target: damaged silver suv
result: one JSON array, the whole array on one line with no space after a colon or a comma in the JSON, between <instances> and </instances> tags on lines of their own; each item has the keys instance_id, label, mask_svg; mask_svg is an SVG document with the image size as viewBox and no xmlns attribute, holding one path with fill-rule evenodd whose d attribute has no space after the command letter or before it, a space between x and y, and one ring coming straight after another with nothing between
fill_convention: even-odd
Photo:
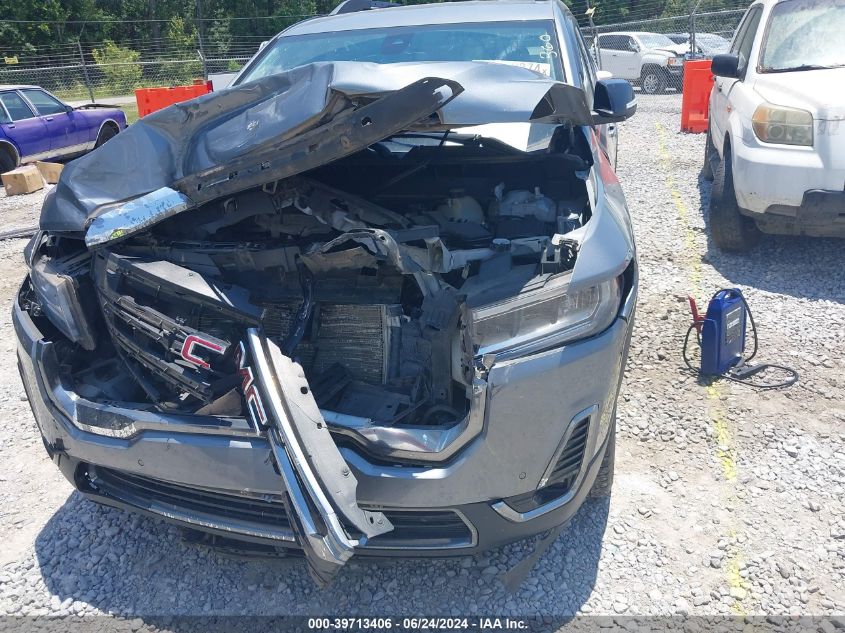
<instances>
[{"instance_id":1,"label":"damaged silver suv","mask_svg":"<svg viewBox=\"0 0 845 633\"><path fill-rule=\"evenodd\" d=\"M628 82L598 79L573 17L561 2L499 0L337 12L292 26L263 48L228 89L151 114L92 153L67 165L42 209L41 230L25 250L30 270L13 308L21 375L48 453L75 487L95 501L164 518L203 533L208 541L271 553L301 548L316 579L327 582L352 555L444 556L469 554L566 524L589 494L608 495L612 480L616 401L629 343L636 299L637 269L630 219L614 169L616 126L637 108Z\"/></svg>"}]
</instances>

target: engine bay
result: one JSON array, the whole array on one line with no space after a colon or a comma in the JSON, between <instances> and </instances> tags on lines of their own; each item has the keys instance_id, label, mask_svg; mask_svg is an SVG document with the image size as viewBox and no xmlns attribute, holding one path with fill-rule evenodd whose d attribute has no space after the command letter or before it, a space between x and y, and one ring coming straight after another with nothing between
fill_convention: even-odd
<instances>
[{"instance_id":1,"label":"engine bay","mask_svg":"<svg viewBox=\"0 0 845 633\"><path fill-rule=\"evenodd\" d=\"M243 380L238 349L247 328L258 328L301 366L324 418L339 427L448 427L465 418L471 408L473 379L479 369L478 328L471 317L473 308L504 300L571 271L578 253L577 232L591 217L583 175L590 164L568 127L558 126L547 151L520 152L495 139L449 133L404 133L304 174L209 202L111 245L84 252L78 239L49 237L39 246L32 283L53 275L75 285L77 293L93 298L100 310L83 310L92 333L103 320L110 336L77 337L76 343L89 351L67 355L71 378L85 398L144 403L164 411L231 416L244 416Z\"/></svg>"}]
</instances>

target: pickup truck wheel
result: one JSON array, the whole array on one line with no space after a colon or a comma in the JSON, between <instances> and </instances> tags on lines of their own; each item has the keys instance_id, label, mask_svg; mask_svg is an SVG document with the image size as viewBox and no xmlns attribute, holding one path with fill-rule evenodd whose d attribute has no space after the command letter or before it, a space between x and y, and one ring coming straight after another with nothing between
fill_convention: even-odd
<instances>
[{"instance_id":1,"label":"pickup truck wheel","mask_svg":"<svg viewBox=\"0 0 845 633\"><path fill-rule=\"evenodd\" d=\"M700 174L704 180L713 182L714 174L712 167L712 161L718 158L712 139L709 128L708 129L706 135L704 158L704 160Z\"/></svg>"},{"instance_id":2,"label":"pickup truck wheel","mask_svg":"<svg viewBox=\"0 0 845 633\"><path fill-rule=\"evenodd\" d=\"M610 496L614 478L615 460L615 447L616 427L615 418L610 426L608 444L595 481L590 491L589 496L594 498L606 497Z\"/></svg>"},{"instance_id":3,"label":"pickup truck wheel","mask_svg":"<svg viewBox=\"0 0 845 633\"><path fill-rule=\"evenodd\" d=\"M723 158L715 169L713 184L711 191L709 218L709 230L714 243L720 249L726 251L740 252L749 250L758 244L761 236L761 232L753 220L742 215L735 195L731 156L727 146Z\"/></svg>"},{"instance_id":4,"label":"pickup truck wheel","mask_svg":"<svg viewBox=\"0 0 845 633\"><path fill-rule=\"evenodd\" d=\"M15 167L15 160L13 156L0 144L0 173L5 173L14 169Z\"/></svg>"},{"instance_id":5,"label":"pickup truck wheel","mask_svg":"<svg viewBox=\"0 0 845 633\"><path fill-rule=\"evenodd\" d=\"M102 128L99 133L94 146L95 149L99 147L107 141L117 135L118 131L115 126L110 124L105 124Z\"/></svg>"},{"instance_id":6,"label":"pickup truck wheel","mask_svg":"<svg viewBox=\"0 0 845 633\"><path fill-rule=\"evenodd\" d=\"M665 91L667 84L667 79L666 74L662 69L655 67L649 67L644 69L640 80L640 84L643 92L647 94L661 94Z\"/></svg>"}]
</instances>

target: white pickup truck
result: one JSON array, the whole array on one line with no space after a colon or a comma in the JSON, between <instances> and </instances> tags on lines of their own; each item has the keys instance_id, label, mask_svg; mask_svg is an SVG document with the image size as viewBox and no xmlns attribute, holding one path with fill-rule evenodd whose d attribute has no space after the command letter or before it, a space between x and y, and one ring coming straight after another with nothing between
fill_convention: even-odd
<instances>
[{"instance_id":1,"label":"white pickup truck","mask_svg":"<svg viewBox=\"0 0 845 633\"><path fill-rule=\"evenodd\" d=\"M669 87L680 90L682 85L683 69L683 45L678 45L666 36L658 33L636 32L613 32L599 34L598 41L601 69L610 72L614 77L628 80L641 87L642 91L648 94L661 94Z\"/></svg>"}]
</instances>

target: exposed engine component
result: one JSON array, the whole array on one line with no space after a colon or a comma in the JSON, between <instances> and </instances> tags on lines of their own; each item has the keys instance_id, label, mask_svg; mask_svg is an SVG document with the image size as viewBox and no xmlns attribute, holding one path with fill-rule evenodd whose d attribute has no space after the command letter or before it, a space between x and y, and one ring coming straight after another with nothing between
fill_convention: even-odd
<instances>
[{"instance_id":1,"label":"exposed engine component","mask_svg":"<svg viewBox=\"0 0 845 633\"><path fill-rule=\"evenodd\" d=\"M97 297L102 317L112 340L97 342L104 358L112 346L143 394L156 407L175 411L243 415L236 354L247 329L257 328L304 369L316 402L328 421L355 428L375 426L443 427L466 417L473 397L474 357L477 352L468 307L517 295L532 284L573 268L579 243L565 236L590 217L584 186L572 169L548 170L558 157L563 168L572 157L543 156L543 174L533 156L511 151L491 162L477 143L469 139L444 147L414 143L401 160L379 145L313 171L208 203L184 215L175 215L81 259L73 251L73 240L43 246L44 286L75 283L80 293ZM86 372L89 393L98 384L104 398L126 397L127 382L114 374L117 367L105 357L96 381ZM80 337L76 342L90 349L96 343ZM492 335L485 324L487 340L500 340L505 334Z\"/></svg>"}]
</instances>

